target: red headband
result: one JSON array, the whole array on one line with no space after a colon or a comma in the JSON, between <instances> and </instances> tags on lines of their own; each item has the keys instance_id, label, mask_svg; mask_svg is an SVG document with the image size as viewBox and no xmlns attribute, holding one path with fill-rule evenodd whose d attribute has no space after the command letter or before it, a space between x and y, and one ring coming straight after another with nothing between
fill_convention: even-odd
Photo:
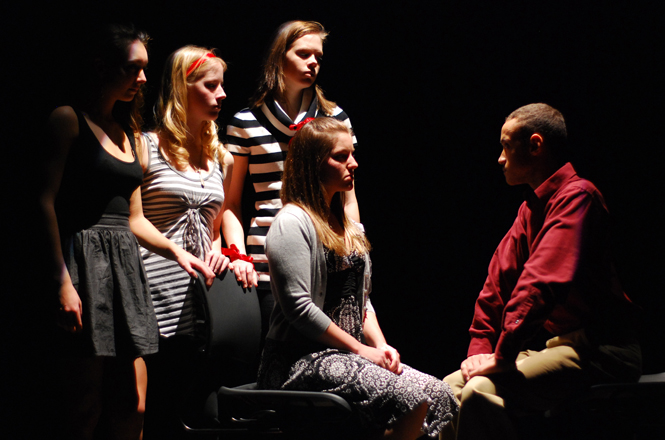
<instances>
[{"instance_id":1,"label":"red headband","mask_svg":"<svg viewBox=\"0 0 665 440\"><path fill-rule=\"evenodd\" d=\"M213 53L209 52L202 56L191 64L186 73L186 76L189 76L193 71L204 63L207 59L208 58L214 58L216 57Z\"/></svg>"}]
</instances>

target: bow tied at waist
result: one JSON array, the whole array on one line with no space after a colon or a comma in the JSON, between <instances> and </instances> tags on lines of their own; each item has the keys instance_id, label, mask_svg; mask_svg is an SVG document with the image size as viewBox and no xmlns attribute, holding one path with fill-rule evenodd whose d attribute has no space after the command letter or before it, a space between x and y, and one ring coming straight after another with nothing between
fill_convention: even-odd
<instances>
[{"instance_id":1,"label":"bow tied at waist","mask_svg":"<svg viewBox=\"0 0 665 440\"><path fill-rule=\"evenodd\" d=\"M202 258L202 248L203 238L202 233L203 227L199 210L199 208L192 205L187 211L185 226L183 233L184 249L197 257Z\"/></svg>"}]
</instances>

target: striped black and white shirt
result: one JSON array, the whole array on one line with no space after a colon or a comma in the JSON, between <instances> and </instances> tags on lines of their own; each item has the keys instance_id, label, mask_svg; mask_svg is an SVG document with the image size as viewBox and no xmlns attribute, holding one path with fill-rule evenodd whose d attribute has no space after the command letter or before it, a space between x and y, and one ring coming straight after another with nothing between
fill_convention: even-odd
<instances>
[{"instance_id":1,"label":"striped black and white shirt","mask_svg":"<svg viewBox=\"0 0 665 440\"><path fill-rule=\"evenodd\" d=\"M144 215L166 237L181 247L199 258L203 259L212 246L214 222L221 210L224 201L223 178L220 166L215 162L209 162L209 172L200 174L193 171L179 171L165 159L158 146L156 137L145 133L144 137L149 147L149 161L141 188ZM193 333L195 320L194 305L190 291L193 287L193 280L176 262L162 257L145 249L141 248L154 306L161 334L167 337L176 334Z\"/></svg>"},{"instance_id":2,"label":"striped black and white shirt","mask_svg":"<svg viewBox=\"0 0 665 440\"><path fill-rule=\"evenodd\" d=\"M234 155L248 157L248 171L254 191L253 198L254 209L250 227L247 233L246 253L254 258L255 269L259 276L259 289L269 289L268 265L264 249L265 237L274 217L282 206L280 198L283 163L287 153L289 140L296 134L289 126L310 117L325 116L318 108L318 101L311 88L305 91L297 118L294 122L273 98L267 98L262 106L254 109L245 109L237 113L227 128L227 139L226 148ZM330 116L342 121L349 127L352 127L348 117L341 108L336 107ZM354 147L357 142L354 136Z\"/></svg>"}]
</instances>

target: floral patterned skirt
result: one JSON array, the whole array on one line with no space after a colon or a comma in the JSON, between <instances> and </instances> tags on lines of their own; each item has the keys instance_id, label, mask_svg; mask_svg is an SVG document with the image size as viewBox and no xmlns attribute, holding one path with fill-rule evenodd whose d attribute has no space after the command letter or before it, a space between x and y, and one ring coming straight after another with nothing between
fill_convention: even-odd
<instances>
[{"instance_id":1,"label":"floral patterned skirt","mask_svg":"<svg viewBox=\"0 0 665 440\"><path fill-rule=\"evenodd\" d=\"M266 389L276 389L306 391L323 391L337 394L349 402L359 416L363 428L369 431L389 428L401 416L427 401L429 409L421 430L430 437L436 437L440 431L452 418L457 413L459 406L449 385L441 380L404 365L402 375L395 374L373 363L362 356L336 349L326 349L305 355L293 362L294 350L287 349L284 343L268 339L265 344L259 375L259 387Z\"/></svg>"},{"instance_id":2,"label":"floral patterned skirt","mask_svg":"<svg viewBox=\"0 0 665 440\"><path fill-rule=\"evenodd\" d=\"M395 374L359 355L342 350L328 348L303 336L300 341L285 342L266 339L258 377L259 388L305 391L325 391L341 396L353 407L364 431L380 431L391 427L400 417L427 401L428 412L421 430L430 437L435 437L457 412L459 405L449 385L441 380L404 365L402 374ZM323 310L335 324L357 340L363 342L362 289L357 288L361 285L365 262L359 255L339 256L330 251L326 253L328 270L326 297Z\"/></svg>"}]
</instances>

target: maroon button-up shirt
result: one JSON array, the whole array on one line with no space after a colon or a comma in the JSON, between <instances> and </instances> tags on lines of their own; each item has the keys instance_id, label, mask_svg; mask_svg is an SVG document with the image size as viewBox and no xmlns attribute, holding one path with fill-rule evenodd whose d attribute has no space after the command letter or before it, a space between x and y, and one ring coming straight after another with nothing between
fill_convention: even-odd
<instances>
[{"instance_id":1,"label":"maroon button-up shirt","mask_svg":"<svg viewBox=\"0 0 665 440\"><path fill-rule=\"evenodd\" d=\"M608 302L629 301L622 292L612 266L609 249L609 214L602 196L592 183L579 177L568 162L534 191L520 207L515 222L496 250L490 264L487 279L476 303L473 321L470 329L471 341L467 355L494 353L498 360L514 361L525 342L543 327L553 335L561 335L585 327L599 318L598 313Z\"/></svg>"}]
</instances>

